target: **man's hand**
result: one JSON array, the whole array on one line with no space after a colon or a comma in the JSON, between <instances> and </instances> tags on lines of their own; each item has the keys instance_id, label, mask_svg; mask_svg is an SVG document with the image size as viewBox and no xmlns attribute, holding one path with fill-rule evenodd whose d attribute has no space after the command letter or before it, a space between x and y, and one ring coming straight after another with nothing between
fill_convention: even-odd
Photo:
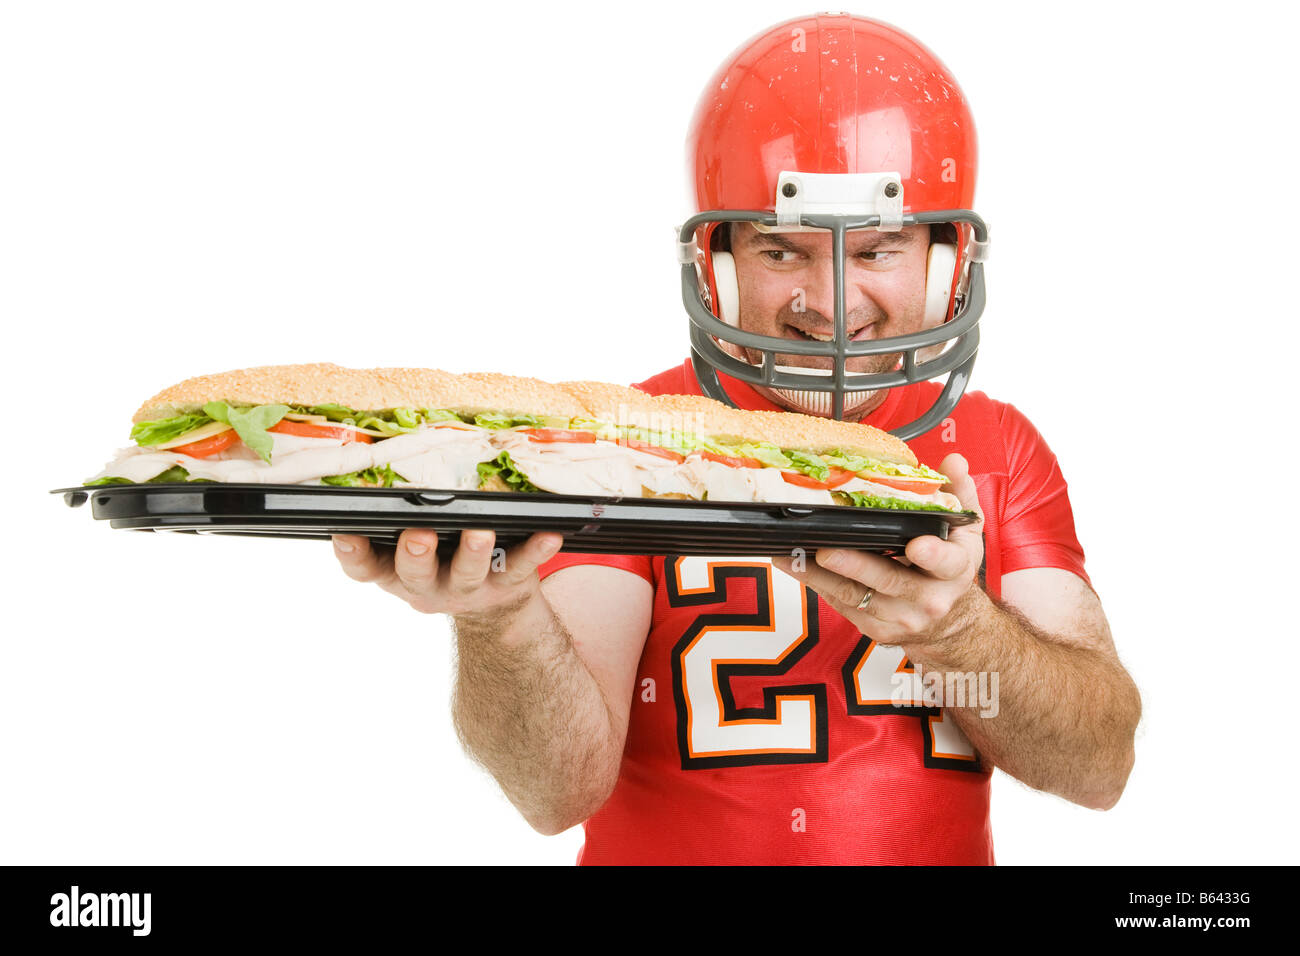
<instances>
[{"instance_id":1,"label":"man's hand","mask_svg":"<svg viewBox=\"0 0 1300 956\"><path fill-rule=\"evenodd\" d=\"M943 489L957 495L964 509L981 514L978 522L953 528L947 540L929 534L909 541L905 549L906 561L872 553L838 549L818 549L814 566L796 572L789 557L772 558L773 565L811 586L827 603L877 643L919 645L940 642L960 627L961 607L978 585L974 582L984 554L983 519L976 488L963 455L951 454L944 459L939 469L950 479ZM869 588L874 592L864 610L857 608Z\"/></svg>"},{"instance_id":2,"label":"man's hand","mask_svg":"<svg viewBox=\"0 0 1300 956\"><path fill-rule=\"evenodd\" d=\"M344 571L356 581L372 582L424 613L443 613L453 615L473 615L520 606L539 592L538 566L557 553L564 539L556 533L538 533L506 552L503 559L493 562L495 536L493 531L469 530L462 532L460 544L449 562L440 562L437 556L437 533L427 529L406 529L401 535L393 555L378 554L365 536L333 535L335 553Z\"/></svg>"}]
</instances>

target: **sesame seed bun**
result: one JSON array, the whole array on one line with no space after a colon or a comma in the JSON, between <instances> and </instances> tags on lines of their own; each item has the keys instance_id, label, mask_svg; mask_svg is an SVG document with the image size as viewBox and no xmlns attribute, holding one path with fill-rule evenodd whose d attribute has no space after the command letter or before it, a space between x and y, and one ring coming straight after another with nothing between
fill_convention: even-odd
<instances>
[{"instance_id":1,"label":"sesame seed bun","mask_svg":"<svg viewBox=\"0 0 1300 956\"><path fill-rule=\"evenodd\" d=\"M554 384L536 378L504 375L499 373L481 372L460 375L458 386L445 392L445 403L438 406L462 413L479 414L488 411L517 415L576 417L588 415L586 407L567 392Z\"/></svg>"},{"instance_id":2,"label":"sesame seed bun","mask_svg":"<svg viewBox=\"0 0 1300 956\"><path fill-rule=\"evenodd\" d=\"M298 405L345 404L351 408L370 410L411 406L412 390L388 377L374 374L374 370L351 369L328 363L256 367L194 377L165 389L142 404L132 422L150 421L199 411L209 401L223 400L235 404L283 404ZM429 370L433 376L450 374Z\"/></svg>"},{"instance_id":3,"label":"sesame seed bun","mask_svg":"<svg viewBox=\"0 0 1300 956\"><path fill-rule=\"evenodd\" d=\"M902 440L889 433L869 425L788 412L755 411L746 413L755 421L751 427L762 432L767 440L783 447L819 453L839 450L895 463L916 466L918 462L915 455Z\"/></svg>"},{"instance_id":4,"label":"sesame seed bun","mask_svg":"<svg viewBox=\"0 0 1300 956\"><path fill-rule=\"evenodd\" d=\"M696 424L686 428L722 441L767 441L780 447L820 453L839 450L901 464L918 465L916 457L903 441L889 433L868 425L788 412L738 410L707 397L691 395L661 395L654 398L661 407Z\"/></svg>"},{"instance_id":5,"label":"sesame seed bun","mask_svg":"<svg viewBox=\"0 0 1300 956\"><path fill-rule=\"evenodd\" d=\"M222 400L239 405L284 404L299 406L338 404L360 411L381 411L397 408L445 408L471 415L492 411L506 414L575 416L587 414L584 406L563 390L541 380L482 373L460 375L436 369L404 368L353 369L328 363L257 367L195 377L169 387L146 401L134 415L133 423L198 412L209 401Z\"/></svg>"},{"instance_id":6,"label":"sesame seed bun","mask_svg":"<svg viewBox=\"0 0 1300 956\"><path fill-rule=\"evenodd\" d=\"M560 387L587 409L587 416L609 422L619 422L621 414L625 419L630 416L655 412L656 407L651 396L635 388L609 383L583 380L558 383Z\"/></svg>"},{"instance_id":7,"label":"sesame seed bun","mask_svg":"<svg viewBox=\"0 0 1300 956\"><path fill-rule=\"evenodd\" d=\"M661 395L653 398L661 413L681 422L678 426L685 431L710 437L725 442L769 440L756 425L756 421L750 417L753 413L736 409L705 396L687 395Z\"/></svg>"}]
</instances>

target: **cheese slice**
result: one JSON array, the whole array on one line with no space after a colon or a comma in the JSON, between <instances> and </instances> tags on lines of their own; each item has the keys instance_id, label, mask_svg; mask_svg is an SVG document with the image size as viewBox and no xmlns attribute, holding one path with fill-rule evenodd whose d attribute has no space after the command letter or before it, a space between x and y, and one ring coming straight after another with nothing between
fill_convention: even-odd
<instances>
[{"instance_id":1,"label":"cheese slice","mask_svg":"<svg viewBox=\"0 0 1300 956\"><path fill-rule=\"evenodd\" d=\"M164 450L212 437L232 429L232 426L226 423L213 421L183 434L178 437L159 444L145 447L156 450Z\"/></svg>"}]
</instances>

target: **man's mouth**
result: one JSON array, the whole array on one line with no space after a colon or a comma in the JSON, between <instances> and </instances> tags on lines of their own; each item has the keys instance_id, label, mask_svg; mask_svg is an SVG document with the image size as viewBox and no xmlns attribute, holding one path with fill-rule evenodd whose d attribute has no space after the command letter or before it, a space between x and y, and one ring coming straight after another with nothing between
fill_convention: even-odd
<instances>
[{"instance_id":1,"label":"man's mouth","mask_svg":"<svg viewBox=\"0 0 1300 956\"><path fill-rule=\"evenodd\" d=\"M791 325L786 326L799 337L808 340L823 342L834 341L834 334L833 330L820 329L816 330L806 330ZM872 328L873 322L854 331L848 331L848 341L858 341L867 337L866 333Z\"/></svg>"}]
</instances>

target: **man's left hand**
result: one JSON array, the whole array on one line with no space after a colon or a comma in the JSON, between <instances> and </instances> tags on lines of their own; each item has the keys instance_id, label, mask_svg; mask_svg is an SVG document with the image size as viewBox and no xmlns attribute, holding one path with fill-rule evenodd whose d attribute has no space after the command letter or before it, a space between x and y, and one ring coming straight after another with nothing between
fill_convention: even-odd
<instances>
[{"instance_id":1,"label":"man's left hand","mask_svg":"<svg viewBox=\"0 0 1300 956\"><path fill-rule=\"evenodd\" d=\"M975 485L964 457L953 453L944 459L939 470L950 479L943 489L957 496L964 509L980 514L980 521L952 528L947 541L931 534L910 540L905 549L906 560L872 553L840 549L818 549L814 565L797 572L790 557L773 557L772 565L804 582L865 635L878 643L920 645L941 642L959 628L961 606L979 586L974 582L984 554L983 517ZM858 609L869 587L873 593L865 609Z\"/></svg>"}]
</instances>

